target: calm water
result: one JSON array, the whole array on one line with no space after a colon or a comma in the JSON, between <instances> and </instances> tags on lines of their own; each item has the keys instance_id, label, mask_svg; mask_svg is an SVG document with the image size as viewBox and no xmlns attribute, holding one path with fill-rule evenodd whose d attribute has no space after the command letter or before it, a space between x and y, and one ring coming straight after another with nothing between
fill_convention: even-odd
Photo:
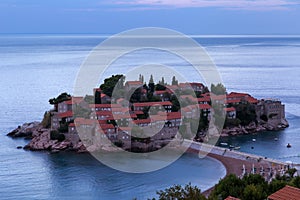
<instances>
[{"instance_id":1,"label":"calm water","mask_svg":"<svg viewBox=\"0 0 300 200\"><path fill-rule=\"evenodd\" d=\"M195 155L185 155L171 166L156 172L145 174L129 174L116 171L103 166L88 155L64 154L49 154L41 152L28 152L16 149L16 146L27 144L25 140L12 140L4 135L18 125L28 121L40 120L45 110L49 109L48 99L64 91L72 92L73 84L81 64L88 54L103 38L92 36L0 36L0 92L1 96L0 123L0 199L24 199L21 197L40 199L58 199L63 198L84 199L130 199L137 197L144 199L155 195L155 191L176 184L184 184L190 182L197 185L203 190L215 184L224 174L224 168L217 162L207 159L201 160ZM240 146L243 151L283 160L289 160L300 163L300 94L299 90L300 86L300 38L196 38L204 46L217 65L225 84L229 91L235 91L248 92L259 98L280 98L286 105L287 117L292 127L283 131L256 135L230 138L228 142ZM181 70L185 67L181 62L165 57L162 61ZM145 52L140 58L148 59L149 55ZM285 148L287 143L291 143L293 147L289 149ZM191 74L190 78L193 82L196 78ZM252 138L256 138L256 143L252 142ZM280 140L274 141L275 136Z\"/></svg>"}]
</instances>

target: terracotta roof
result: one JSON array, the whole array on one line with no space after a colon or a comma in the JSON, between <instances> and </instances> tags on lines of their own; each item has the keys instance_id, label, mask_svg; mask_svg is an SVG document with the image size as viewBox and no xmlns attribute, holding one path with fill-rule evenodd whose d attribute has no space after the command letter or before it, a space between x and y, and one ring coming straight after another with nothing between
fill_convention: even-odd
<instances>
[{"instance_id":1,"label":"terracotta roof","mask_svg":"<svg viewBox=\"0 0 300 200\"><path fill-rule=\"evenodd\" d=\"M245 93L232 92L226 96L230 98L231 97L241 97L239 98L250 96L249 94Z\"/></svg>"},{"instance_id":2,"label":"terracotta roof","mask_svg":"<svg viewBox=\"0 0 300 200\"><path fill-rule=\"evenodd\" d=\"M76 118L74 121L75 124L78 125L94 125L97 121L96 120L81 118Z\"/></svg>"},{"instance_id":3,"label":"terracotta roof","mask_svg":"<svg viewBox=\"0 0 300 200\"><path fill-rule=\"evenodd\" d=\"M73 116L73 112L72 111L69 111L61 113L58 114L60 118L74 117Z\"/></svg>"},{"instance_id":4,"label":"terracotta roof","mask_svg":"<svg viewBox=\"0 0 300 200\"><path fill-rule=\"evenodd\" d=\"M247 101L250 103L254 104L259 102L257 99L251 96L249 97L247 97L246 100Z\"/></svg>"},{"instance_id":5,"label":"terracotta roof","mask_svg":"<svg viewBox=\"0 0 300 200\"><path fill-rule=\"evenodd\" d=\"M268 197L268 200L299 200L300 198L300 189L290 186L285 186L285 187L279 190Z\"/></svg>"},{"instance_id":6,"label":"terracotta roof","mask_svg":"<svg viewBox=\"0 0 300 200\"><path fill-rule=\"evenodd\" d=\"M239 198L231 197L233 196L229 196L224 200L241 200Z\"/></svg>"},{"instance_id":7,"label":"terracotta roof","mask_svg":"<svg viewBox=\"0 0 300 200\"><path fill-rule=\"evenodd\" d=\"M237 110L233 107L228 107L230 108L224 108L225 111L228 112L236 111Z\"/></svg>"},{"instance_id":8,"label":"terracotta roof","mask_svg":"<svg viewBox=\"0 0 300 200\"><path fill-rule=\"evenodd\" d=\"M239 99L227 99L226 103L229 103L227 104L231 103L235 104L236 103L240 103L241 100Z\"/></svg>"},{"instance_id":9,"label":"terracotta roof","mask_svg":"<svg viewBox=\"0 0 300 200\"><path fill-rule=\"evenodd\" d=\"M75 124L74 123L70 123L69 126L70 127L75 127Z\"/></svg>"},{"instance_id":10,"label":"terracotta roof","mask_svg":"<svg viewBox=\"0 0 300 200\"><path fill-rule=\"evenodd\" d=\"M177 119L181 119L181 112L169 112L171 113L167 113L167 118L168 120Z\"/></svg>"},{"instance_id":11,"label":"terracotta roof","mask_svg":"<svg viewBox=\"0 0 300 200\"><path fill-rule=\"evenodd\" d=\"M181 83L177 86L179 86L179 88L185 88L192 89L191 84L189 83Z\"/></svg>"},{"instance_id":12,"label":"terracotta roof","mask_svg":"<svg viewBox=\"0 0 300 200\"><path fill-rule=\"evenodd\" d=\"M210 102L211 100L209 96L205 96L207 97L203 97L197 98L198 103L199 102Z\"/></svg>"},{"instance_id":13,"label":"terracotta roof","mask_svg":"<svg viewBox=\"0 0 300 200\"><path fill-rule=\"evenodd\" d=\"M107 122L107 120L98 120L98 124L106 124Z\"/></svg>"},{"instance_id":14,"label":"terracotta roof","mask_svg":"<svg viewBox=\"0 0 300 200\"><path fill-rule=\"evenodd\" d=\"M211 94L211 100L221 100L225 101L226 99L226 95L217 95Z\"/></svg>"},{"instance_id":15,"label":"terracotta roof","mask_svg":"<svg viewBox=\"0 0 300 200\"><path fill-rule=\"evenodd\" d=\"M151 121L148 117L148 119L142 119L134 120L132 121L136 124L147 124L151 123Z\"/></svg>"},{"instance_id":16,"label":"terracotta roof","mask_svg":"<svg viewBox=\"0 0 300 200\"><path fill-rule=\"evenodd\" d=\"M102 130L113 129L115 128L114 125L110 124L100 124L100 126Z\"/></svg>"},{"instance_id":17,"label":"terracotta roof","mask_svg":"<svg viewBox=\"0 0 300 200\"><path fill-rule=\"evenodd\" d=\"M211 106L208 104L199 104L200 109L202 110L207 109L211 109Z\"/></svg>"},{"instance_id":18,"label":"terracotta roof","mask_svg":"<svg viewBox=\"0 0 300 200\"><path fill-rule=\"evenodd\" d=\"M143 115L145 113L142 111L134 111L134 114L139 115Z\"/></svg>"},{"instance_id":19,"label":"terracotta roof","mask_svg":"<svg viewBox=\"0 0 300 200\"><path fill-rule=\"evenodd\" d=\"M158 90L160 91L155 91L154 94L159 95L167 93L172 93L168 90Z\"/></svg>"},{"instance_id":20,"label":"terracotta roof","mask_svg":"<svg viewBox=\"0 0 300 200\"><path fill-rule=\"evenodd\" d=\"M119 108L122 106L119 104L89 104L89 107L92 108Z\"/></svg>"},{"instance_id":21,"label":"terracotta roof","mask_svg":"<svg viewBox=\"0 0 300 200\"><path fill-rule=\"evenodd\" d=\"M136 107L146 107L150 106L148 107L153 106L170 106L173 104L169 101L166 101L162 102L149 102L139 103L135 103L133 104L135 108Z\"/></svg>"},{"instance_id":22,"label":"terracotta roof","mask_svg":"<svg viewBox=\"0 0 300 200\"><path fill-rule=\"evenodd\" d=\"M139 81L128 81L124 84L127 85L125 84L132 85L141 85L139 86L143 85L143 83Z\"/></svg>"},{"instance_id":23,"label":"terracotta roof","mask_svg":"<svg viewBox=\"0 0 300 200\"><path fill-rule=\"evenodd\" d=\"M119 129L117 130L122 131L131 131L132 129L132 127L119 127Z\"/></svg>"},{"instance_id":24,"label":"terracotta roof","mask_svg":"<svg viewBox=\"0 0 300 200\"><path fill-rule=\"evenodd\" d=\"M82 97L73 97L69 100L68 100L64 102L68 105L78 104L82 102L84 98Z\"/></svg>"},{"instance_id":25,"label":"terracotta roof","mask_svg":"<svg viewBox=\"0 0 300 200\"><path fill-rule=\"evenodd\" d=\"M192 102L196 102L197 100L197 98L196 98L191 95L181 95L180 98L183 99L188 99L192 101Z\"/></svg>"},{"instance_id":26,"label":"terracotta roof","mask_svg":"<svg viewBox=\"0 0 300 200\"><path fill-rule=\"evenodd\" d=\"M110 111L98 111L97 110L96 115L101 116L108 116L112 115L112 112Z\"/></svg>"},{"instance_id":27,"label":"terracotta roof","mask_svg":"<svg viewBox=\"0 0 300 200\"><path fill-rule=\"evenodd\" d=\"M178 85L169 85L165 86L170 90L173 91L171 90L176 91L174 90L178 89Z\"/></svg>"}]
</instances>

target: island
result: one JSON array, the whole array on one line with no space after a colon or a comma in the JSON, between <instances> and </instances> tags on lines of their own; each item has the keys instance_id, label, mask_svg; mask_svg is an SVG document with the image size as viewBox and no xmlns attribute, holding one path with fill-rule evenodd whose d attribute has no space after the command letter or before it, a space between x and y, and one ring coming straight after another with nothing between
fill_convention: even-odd
<instances>
[{"instance_id":1,"label":"island","mask_svg":"<svg viewBox=\"0 0 300 200\"><path fill-rule=\"evenodd\" d=\"M221 83L211 85L210 88L199 82L191 82L179 83L175 76L171 79L171 84L166 83L163 76L159 82L155 84L152 74L148 83L144 82L144 75L139 75L138 80L128 80L122 75L114 75L104 80L105 81L99 88L94 88L93 94L79 97L64 93L55 98L50 99L49 103L54 107L50 110L45 112L42 122L36 122L26 123L7 134L12 137L25 137L31 141L23 148L35 151L45 150L53 152L64 151L89 152L99 150L114 151L115 147L134 152L148 152L155 151L167 145L172 141L177 141L179 145L184 138L198 142L207 142L213 137L224 137L268 131L280 130L289 126L285 116L285 107L280 100L272 99L263 99L259 100L246 93L232 92L228 93ZM223 118L223 123L216 127L211 125Z\"/></svg>"}]
</instances>

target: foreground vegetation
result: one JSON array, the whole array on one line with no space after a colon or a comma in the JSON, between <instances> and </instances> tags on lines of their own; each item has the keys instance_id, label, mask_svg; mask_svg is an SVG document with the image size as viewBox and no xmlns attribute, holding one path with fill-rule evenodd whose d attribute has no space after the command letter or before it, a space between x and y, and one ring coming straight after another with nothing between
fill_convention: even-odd
<instances>
[{"instance_id":1,"label":"foreground vegetation","mask_svg":"<svg viewBox=\"0 0 300 200\"><path fill-rule=\"evenodd\" d=\"M288 185L295 187L300 188L300 176L293 176L297 170L293 169L289 169L286 174L282 176L278 176L273 180L269 183L265 181L264 177L258 174L252 174L245 176L241 179L234 175L230 175L220 180L218 184L215 185L214 189L208 198L201 194L201 190L196 186L192 186L190 183L183 187L179 185L175 185L171 187L164 190L157 191L158 199L161 200L222 200L229 196L233 196L242 200L262 200L267 199L268 196ZM155 200L156 198L151 199Z\"/></svg>"}]
</instances>

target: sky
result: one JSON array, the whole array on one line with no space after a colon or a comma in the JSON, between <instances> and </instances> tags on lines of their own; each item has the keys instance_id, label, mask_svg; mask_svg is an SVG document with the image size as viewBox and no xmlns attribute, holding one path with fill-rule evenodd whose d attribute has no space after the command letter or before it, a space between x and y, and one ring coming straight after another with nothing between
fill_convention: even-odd
<instances>
[{"instance_id":1,"label":"sky","mask_svg":"<svg viewBox=\"0 0 300 200\"><path fill-rule=\"evenodd\" d=\"M185 34L196 35L264 35L300 35L300 0L0 0L0 34L23 34L25 33L42 34L115 34L129 29L145 27L160 27L173 29L181 32Z\"/></svg>"}]
</instances>

